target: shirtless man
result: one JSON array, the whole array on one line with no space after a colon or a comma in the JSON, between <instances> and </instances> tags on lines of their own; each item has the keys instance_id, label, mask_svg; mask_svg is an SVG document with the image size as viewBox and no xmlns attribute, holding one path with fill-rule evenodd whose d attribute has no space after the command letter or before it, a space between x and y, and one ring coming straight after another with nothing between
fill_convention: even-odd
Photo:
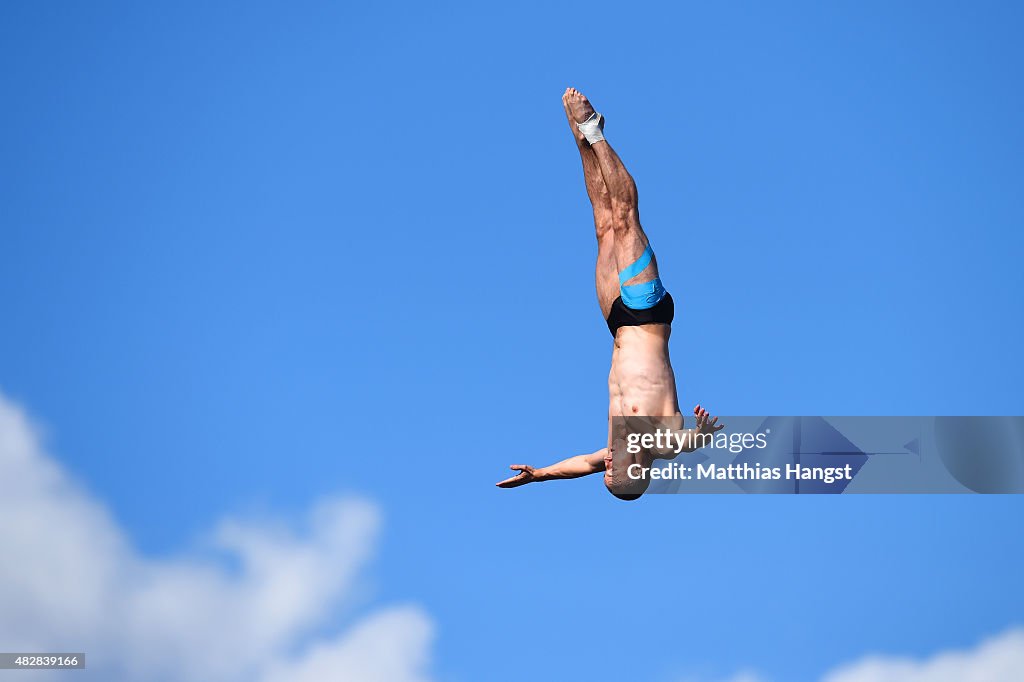
<instances>
[{"instance_id":1,"label":"shirtless man","mask_svg":"<svg viewBox=\"0 0 1024 682\"><path fill-rule=\"evenodd\" d=\"M632 463L649 468L654 458L672 459L677 452L646 450L630 455L623 446L620 417L647 417L684 433L687 445L680 451L692 452L703 440L723 427L699 405L693 409L697 427L683 431L668 344L674 312L673 298L664 290L649 241L639 223L637 186L620 159L603 136L604 121L583 94L569 87L561 98L582 159L587 192L592 204L598 244L596 287L601 311L615 340L609 377L609 445L593 453L571 457L551 466L536 468L518 463L509 468L520 473L496 484L506 489L537 481L575 478L603 471L605 485L612 494L622 499L637 499L649 486L649 477L636 479L626 473Z\"/></svg>"}]
</instances>

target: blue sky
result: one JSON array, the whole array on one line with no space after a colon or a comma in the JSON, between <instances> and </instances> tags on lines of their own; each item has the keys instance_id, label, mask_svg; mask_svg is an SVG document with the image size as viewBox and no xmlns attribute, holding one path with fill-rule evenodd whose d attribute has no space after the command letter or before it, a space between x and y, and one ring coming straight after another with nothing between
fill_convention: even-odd
<instances>
[{"instance_id":1,"label":"blue sky","mask_svg":"<svg viewBox=\"0 0 1024 682\"><path fill-rule=\"evenodd\" d=\"M1024 163L1022 9L1013 3L586 4L546 2L494 6L316 3L6 4L0 12L0 205L0 389L42 424L48 448L111 512L140 551L153 557L177 553L224 513L299 516L312 499L337 494L361 495L380 505L385 520L366 598L420 603L437 623L434 674L441 680L516 680L538 665L544 679L724 677L747 667L775 680L813 680L836 664L871 652L916 655L967 645L1022 622L1024 550L1007 539L1024 509L1020 497L654 498L627 506L608 496L597 478L507 491L492 488L510 462L542 463L602 447L610 343L593 294L594 238L579 165L558 99L568 84L583 90L607 117L606 133L639 183L643 221L678 309L671 347L683 406L699 402L722 414L1022 414Z\"/></svg>"}]
</instances>

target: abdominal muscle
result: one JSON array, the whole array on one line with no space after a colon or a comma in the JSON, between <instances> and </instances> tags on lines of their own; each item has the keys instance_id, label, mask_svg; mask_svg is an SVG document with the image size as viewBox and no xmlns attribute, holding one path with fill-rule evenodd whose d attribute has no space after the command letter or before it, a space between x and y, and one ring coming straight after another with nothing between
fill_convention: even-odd
<instances>
[{"instance_id":1,"label":"abdominal muscle","mask_svg":"<svg viewBox=\"0 0 1024 682\"><path fill-rule=\"evenodd\" d=\"M675 379L669 358L668 343L671 326L662 324L622 327L617 331L609 376L609 418L617 416L673 416L679 413Z\"/></svg>"}]
</instances>

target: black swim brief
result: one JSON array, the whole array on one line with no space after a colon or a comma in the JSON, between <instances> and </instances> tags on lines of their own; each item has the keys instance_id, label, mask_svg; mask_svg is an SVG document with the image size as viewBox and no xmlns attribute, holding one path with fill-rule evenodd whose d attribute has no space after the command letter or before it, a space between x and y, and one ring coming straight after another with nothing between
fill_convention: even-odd
<instances>
[{"instance_id":1,"label":"black swim brief","mask_svg":"<svg viewBox=\"0 0 1024 682\"><path fill-rule=\"evenodd\" d=\"M623 301L621 296L616 298L612 305L607 321L608 328L614 337L619 328L625 326L639 326L649 324L671 324L674 318L674 303L672 297L666 292L662 299L654 306L646 309L633 309L626 306Z\"/></svg>"}]
</instances>

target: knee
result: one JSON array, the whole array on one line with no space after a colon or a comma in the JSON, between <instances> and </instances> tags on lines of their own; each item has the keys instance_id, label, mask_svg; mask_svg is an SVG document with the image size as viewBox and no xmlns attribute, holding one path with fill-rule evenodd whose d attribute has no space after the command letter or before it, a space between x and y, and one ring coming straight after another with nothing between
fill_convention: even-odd
<instances>
[{"instance_id":1,"label":"knee","mask_svg":"<svg viewBox=\"0 0 1024 682\"><path fill-rule=\"evenodd\" d=\"M612 227L616 233L623 233L629 231L631 227L638 223L638 214L637 207L635 202L621 201L613 201L610 213L610 217Z\"/></svg>"},{"instance_id":2,"label":"knee","mask_svg":"<svg viewBox=\"0 0 1024 682\"><path fill-rule=\"evenodd\" d=\"M615 230L615 225L614 214L609 210L594 210L594 216L595 228L599 239L612 235Z\"/></svg>"}]
</instances>

